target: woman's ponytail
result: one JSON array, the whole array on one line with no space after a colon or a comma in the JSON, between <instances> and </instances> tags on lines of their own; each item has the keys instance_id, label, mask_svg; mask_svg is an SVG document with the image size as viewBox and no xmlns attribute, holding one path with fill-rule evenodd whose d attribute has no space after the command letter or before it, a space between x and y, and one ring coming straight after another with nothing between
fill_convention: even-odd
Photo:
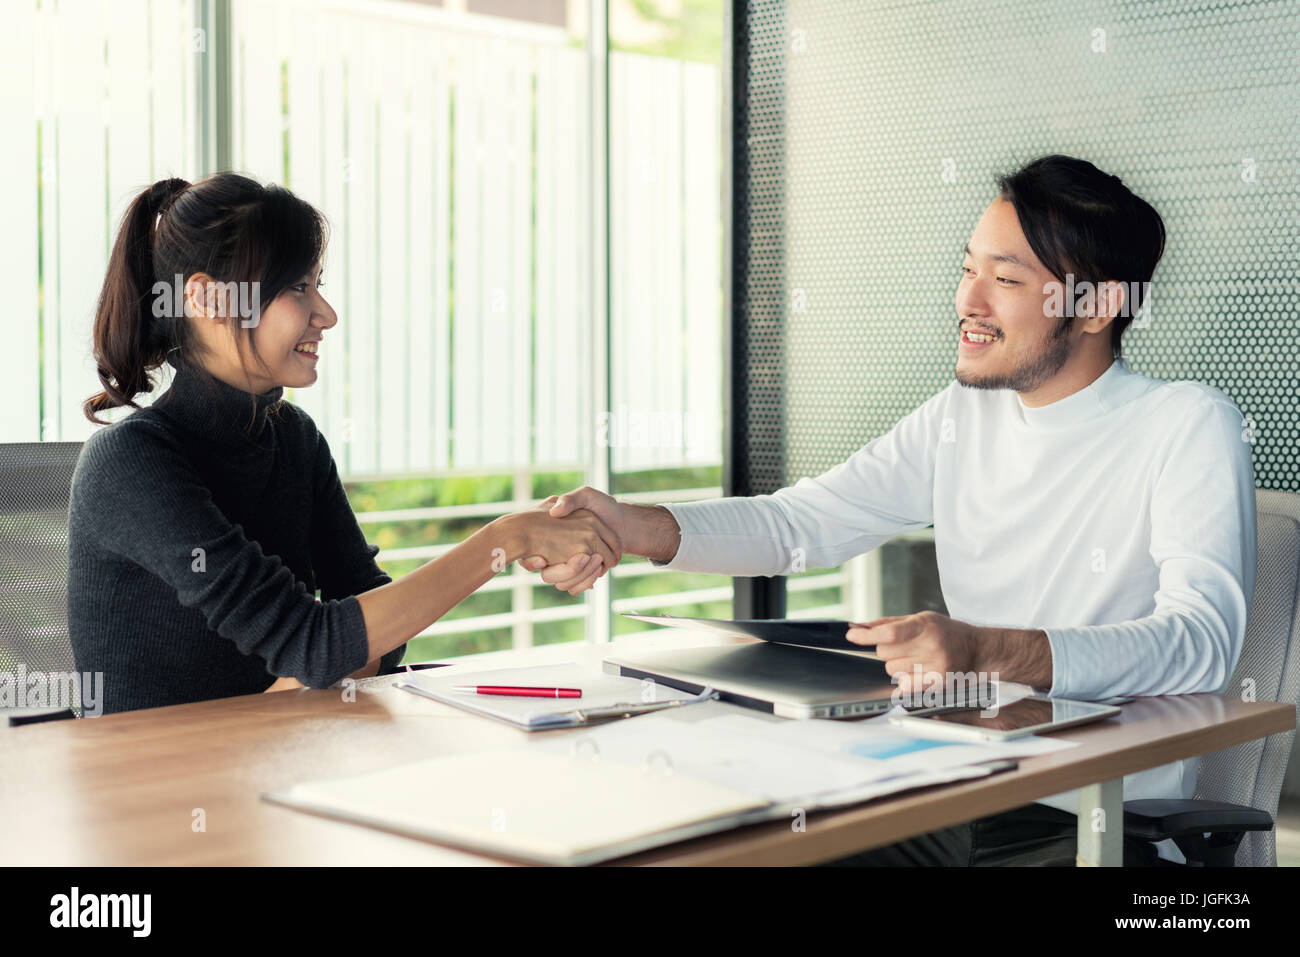
<instances>
[{"instance_id":1,"label":"woman's ponytail","mask_svg":"<svg viewBox=\"0 0 1300 957\"><path fill-rule=\"evenodd\" d=\"M93 353L102 390L82 404L86 417L97 424L105 424L96 414L120 406L136 407L134 396L154 389L149 373L163 364L172 336L169 325L153 315L153 289L156 279L153 249L155 226L176 196L191 184L181 178L162 179L136 197L126 211L113 248L98 303L93 328Z\"/></svg>"}]
</instances>

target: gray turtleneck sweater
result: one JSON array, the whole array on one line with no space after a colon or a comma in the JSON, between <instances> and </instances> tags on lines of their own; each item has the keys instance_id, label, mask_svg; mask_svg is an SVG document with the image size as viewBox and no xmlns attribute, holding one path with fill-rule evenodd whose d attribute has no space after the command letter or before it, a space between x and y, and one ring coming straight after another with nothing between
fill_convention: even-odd
<instances>
[{"instance_id":1,"label":"gray turtleneck sweater","mask_svg":"<svg viewBox=\"0 0 1300 957\"><path fill-rule=\"evenodd\" d=\"M280 676L294 677L309 687L327 687L368 663L367 635L357 595L391 581L373 561L378 548L367 544L348 502L326 441L305 411L282 399L283 388L255 396L180 365L170 388L155 403L92 435L83 447L72 480L69 523L68 621L78 671L104 673L103 708L105 713L262 692ZM404 645L383 656L380 674L393 671L405 651Z\"/></svg>"}]
</instances>

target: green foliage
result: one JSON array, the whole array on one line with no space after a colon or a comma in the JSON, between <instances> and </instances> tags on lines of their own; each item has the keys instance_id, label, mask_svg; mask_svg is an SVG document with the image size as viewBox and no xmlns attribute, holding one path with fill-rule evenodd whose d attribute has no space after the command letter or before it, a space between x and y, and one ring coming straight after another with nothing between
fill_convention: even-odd
<instances>
[{"instance_id":1,"label":"green foliage","mask_svg":"<svg viewBox=\"0 0 1300 957\"><path fill-rule=\"evenodd\" d=\"M657 469L634 472L616 473L612 478L611 494L622 495L639 492L672 491L678 489L718 487L722 482L721 466L669 469Z\"/></svg>"},{"instance_id":2,"label":"green foliage","mask_svg":"<svg viewBox=\"0 0 1300 957\"><path fill-rule=\"evenodd\" d=\"M659 37L655 40L638 43L623 42L616 34L610 37L611 49L621 50L658 56L720 64L723 46L723 0L680 0L680 12L677 3L670 3L665 0L628 0L642 22L658 27Z\"/></svg>"},{"instance_id":3,"label":"green foliage","mask_svg":"<svg viewBox=\"0 0 1300 957\"><path fill-rule=\"evenodd\" d=\"M461 475L344 483L353 507L358 513L511 501L515 477L504 475ZM613 578L614 600L636 600L638 611L662 611L681 616L725 618L732 615L731 599L683 604L665 604L655 599L668 594L729 586L729 577L680 572L663 572L658 574ZM437 520L421 519L363 525L368 540L385 550L453 544L470 535L489 520L487 516ZM568 620L533 623L533 645L583 640L586 632L585 595L573 597L530 575L532 608L541 609L575 605L580 612ZM418 638L409 643L407 660L429 660L511 648L511 628L501 627L460 634ZM721 466L654 470L615 474L612 483L616 494L714 487L721 483ZM476 592L444 615L443 622L512 611L512 589ZM582 472L534 473L530 486L534 499L569 491L584 484ZM789 607L792 612L840 601L839 586L790 593ZM385 560L383 569L395 579L417 569L426 559ZM615 635L631 634L655 627L614 615L612 628ZM644 559L627 555L624 565L644 563ZM513 567L500 575L512 576Z\"/></svg>"}]
</instances>

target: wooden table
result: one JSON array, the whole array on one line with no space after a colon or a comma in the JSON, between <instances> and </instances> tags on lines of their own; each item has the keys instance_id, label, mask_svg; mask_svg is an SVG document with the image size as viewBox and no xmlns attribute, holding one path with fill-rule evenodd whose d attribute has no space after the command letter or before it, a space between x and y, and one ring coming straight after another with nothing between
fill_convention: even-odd
<instances>
[{"instance_id":1,"label":"wooden table","mask_svg":"<svg viewBox=\"0 0 1300 957\"><path fill-rule=\"evenodd\" d=\"M259 794L311 779L351 775L433 756L516 745L526 733L394 689L344 702L339 690L306 690L232 698L86 719L0 729L0 865L483 865L505 861L294 811L261 801ZM798 865L817 863L1019 806L1079 787L1083 823L1093 807L1103 807L1109 821L1122 821L1122 776L1294 728L1295 707L1201 694L1136 700L1116 719L1059 733L1081 746L1022 760L1017 771L896 795L844 810L810 814L803 833L778 820L626 857L619 864ZM574 660L596 662L615 649L709 643L701 634L624 639L607 646L555 646L457 659L456 671ZM1122 827L1099 834L1080 826L1080 864L1122 863ZM710 703L693 707L726 709L734 706Z\"/></svg>"}]
</instances>

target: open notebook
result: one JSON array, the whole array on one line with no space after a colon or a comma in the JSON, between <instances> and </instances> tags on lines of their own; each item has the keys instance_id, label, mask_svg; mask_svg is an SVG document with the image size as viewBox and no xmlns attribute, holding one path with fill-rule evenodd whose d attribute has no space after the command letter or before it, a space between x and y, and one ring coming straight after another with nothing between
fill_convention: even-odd
<instances>
[{"instance_id":1,"label":"open notebook","mask_svg":"<svg viewBox=\"0 0 1300 957\"><path fill-rule=\"evenodd\" d=\"M657 713L565 734L528 737L521 747L430 759L342 779L308 782L264 796L265 800L359 824L519 860L550 864L588 864L749 823L789 817L792 811L845 806L903 790L986 775L1009 762L987 762L1070 747L1069 743L1029 738L994 745L927 741L885 724L815 721L781 722L715 704L683 711Z\"/></svg>"},{"instance_id":2,"label":"open notebook","mask_svg":"<svg viewBox=\"0 0 1300 957\"><path fill-rule=\"evenodd\" d=\"M726 829L746 822L746 812L753 812L757 821L769 816L769 802L725 786L679 775L539 751L511 750L473 753L429 760L340 780L306 783L264 797L272 802L430 840L536 863L580 865L620 856L660 844Z\"/></svg>"}]
</instances>

